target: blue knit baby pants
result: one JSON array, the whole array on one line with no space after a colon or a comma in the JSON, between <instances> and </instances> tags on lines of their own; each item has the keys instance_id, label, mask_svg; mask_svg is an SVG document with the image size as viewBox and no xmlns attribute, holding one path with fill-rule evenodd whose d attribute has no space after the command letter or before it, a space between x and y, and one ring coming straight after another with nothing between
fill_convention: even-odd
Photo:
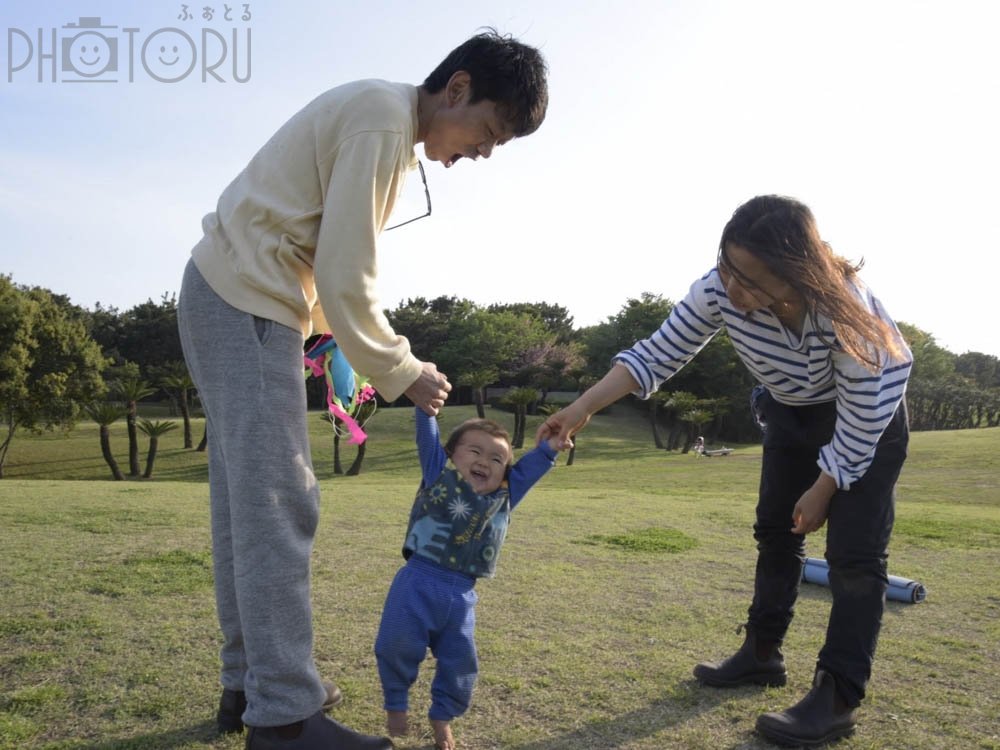
<instances>
[{"instance_id":1,"label":"blue knit baby pants","mask_svg":"<svg viewBox=\"0 0 1000 750\"><path fill-rule=\"evenodd\" d=\"M396 574L387 596L375 645L375 651L384 697L384 708L388 711L406 711L408 707L408 692L417 677L420 664L429 648L438 662L431 688L432 704L428 713L429 719L448 721L462 714L468 709L478 672L478 659L474 640L476 593L474 589L475 578L414 555Z\"/></svg>"}]
</instances>

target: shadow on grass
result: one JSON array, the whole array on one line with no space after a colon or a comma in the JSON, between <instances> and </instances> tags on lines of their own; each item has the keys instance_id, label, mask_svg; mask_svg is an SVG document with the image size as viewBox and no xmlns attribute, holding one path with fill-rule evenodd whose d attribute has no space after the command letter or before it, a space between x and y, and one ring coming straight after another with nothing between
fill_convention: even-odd
<instances>
[{"instance_id":1,"label":"shadow on grass","mask_svg":"<svg viewBox=\"0 0 1000 750\"><path fill-rule=\"evenodd\" d=\"M74 750L168 750L198 742L211 744L219 740L221 736L214 721L206 721L189 727L119 739L109 739L94 743L68 745Z\"/></svg>"},{"instance_id":2,"label":"shadow on grass","mask_svg":"<svg viewBox=\"0 0 1000 750\"><path fill-rule=\"evenodd\" d=\"M712 710L740 693L733 691L721 691L704 687L692 678L676 683L670 691L672 695L655 701L644 707L612 718L592 721L563 735L511 746L508 750L578 750L582 748L601 748L609 750L652 736L662 731L688 722L698 715ZM759 689L749 687L745 690Z\"/></svg>"},{"instance_id":3,"label":"shadow on grass","mask_svg":"<svg viewBox=\"0 0 1000 750\"><path fill-rule=\"evenodd\" d=\"M151 481L172 482L207 482L208 478L208 463L206 458L204 463L194 464L186 466L165 468L161 470L159 469L154 470L154 474Z\"/></svg>"},{"instance_id":4,"label":"shadow on grass","mask_svg":"<svg viewBox=\"0 0 1000 750\"><path fill-rule=\"evenodd\" d=\"M25 467L34 467L41 466L43 462L34 462L16 465L14 474L8 471L5 475L11 479L31 481L60 481L64 480L103 483L118 487L124 487L130 485L138 486L158 483L177 482L207 482L208 478L207 459L203 464L199 464L174 468L154 469L153 476L149 478L126 475L124 480L114 480L106 467L95 468L94 472L85 476L59 476L58 474L53 476L37 471L26 473L22 471ZM69 462L63 461L50 462L64 468Z\"/></svg>"}]
</instances>

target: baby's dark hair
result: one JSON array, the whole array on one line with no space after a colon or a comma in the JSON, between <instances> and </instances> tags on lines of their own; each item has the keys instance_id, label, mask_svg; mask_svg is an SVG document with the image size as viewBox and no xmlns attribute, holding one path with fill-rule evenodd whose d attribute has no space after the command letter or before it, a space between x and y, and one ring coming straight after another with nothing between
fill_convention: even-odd
<instances>
[{"instance_id":1,"label":"baby's dark hair","mask_svg":"<svg viewBox=\"0 0 1000 750\"><path fill-rule=\"evenodd\" d=\"M468 432L476 430L484 432L491 436L504 440L509 447L508 466L512 463L512 453L510 436L506 429L498 423L489 419L474 418L465 421L455 428L446 441L445 450L448 456L452 456L462 436Z\"/></svg>"},{"instance_id":2,"label":"baby's dark hair","mask_svg":"<svg viewBox=\"0 0 1000 750\"><path fill-rule=\"evenodd\" d=\"M453 50L424 81L423 88L431 94L441 91L456 72L465 70L471 77L471 104L486 99L497 103L499 113L510 125L516 137L528 135L538 129L545 117L548 102L547 79L547 66L540 52L535 48L520 42L508 35L501 35L494 29L488 28Z\"/></svg>"}]
</instances>

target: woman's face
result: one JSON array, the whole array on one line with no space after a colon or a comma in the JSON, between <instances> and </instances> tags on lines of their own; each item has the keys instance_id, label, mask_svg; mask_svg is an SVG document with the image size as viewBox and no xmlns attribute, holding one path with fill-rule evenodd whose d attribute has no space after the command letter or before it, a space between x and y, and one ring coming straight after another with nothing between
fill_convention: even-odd
<instances>
[{"instance_id":1,"label":"woman's face","mask_svg":"<svg viewBox=\"0 0 1000 750\"><path fill-rule=\"evenodd\" d=\"M726 243L718 266L718 272L730 301L737 310L744 314L767 308L776 313L783 307L802 305L801 296L793 287L772 272L767 265L744 247L734 243Z\"/></svg>"}]
</instances>

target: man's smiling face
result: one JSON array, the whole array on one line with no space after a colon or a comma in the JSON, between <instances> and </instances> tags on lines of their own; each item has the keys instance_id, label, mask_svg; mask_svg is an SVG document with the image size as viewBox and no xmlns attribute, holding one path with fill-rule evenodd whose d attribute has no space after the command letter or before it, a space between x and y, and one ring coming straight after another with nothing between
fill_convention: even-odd
<instances>
[{"instance_id":1,"label":"man's smiling face","mask_svg":"<svg viewBox=\"0 0 1000 750\"><path fill-rule=\"evenodd\" d=\"M489 158L495 147L507 143L513 136L510 126L500 113L496 102L484 98L474 104L468 103L472 96L471 81L467 73L459 72L454 75L447 88L444 103L434 114L423 143L425 154L429 160L437 161L450 168L461 158L476 160L480 157Z\"/></svg>"}]
</instances>

